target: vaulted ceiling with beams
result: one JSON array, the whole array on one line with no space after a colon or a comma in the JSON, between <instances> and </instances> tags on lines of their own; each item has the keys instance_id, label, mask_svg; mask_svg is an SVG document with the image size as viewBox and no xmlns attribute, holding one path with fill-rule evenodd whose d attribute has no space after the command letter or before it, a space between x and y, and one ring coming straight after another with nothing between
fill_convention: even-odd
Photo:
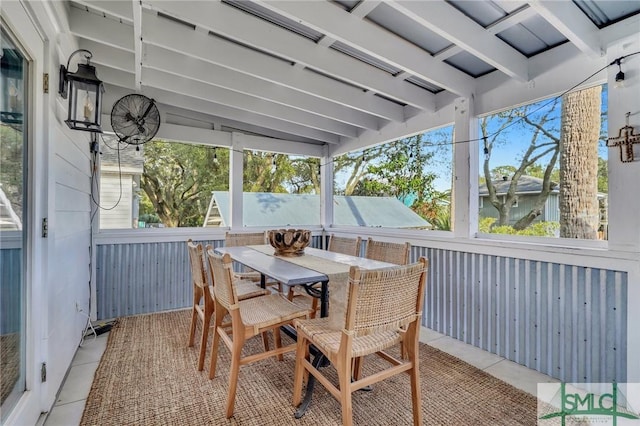
<instances>
[{"instance_id":1,"label":"vaulted ceiling with beams","mask_svg":"<svg viewBox=\"0 0 640 426\"><path fill-rule=\"evenodd\" d=\"M233 131L317 145L338 145L450 105L456 97L478 96L478 81L496 75L525 84L537 76L531 63L537 56L570 45L582 55L600 59L608 43L638 33L640 1L591 0L537 1L498 0L488 1L371 1L235 1L169 1L165 0L81 1L69 1L67 9L70 30L81 48L91 50L98 75L107 84L103 108L107 114L117 98L136 91L157 100L164 122L200 128Z\"/></svg>"}]
</instances>

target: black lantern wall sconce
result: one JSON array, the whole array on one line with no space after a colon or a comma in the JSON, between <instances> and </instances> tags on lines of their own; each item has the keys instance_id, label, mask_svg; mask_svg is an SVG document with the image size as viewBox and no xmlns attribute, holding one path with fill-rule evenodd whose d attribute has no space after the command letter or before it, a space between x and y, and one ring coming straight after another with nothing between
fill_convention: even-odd
<instances>
[{"instance_id":1,"label":"black lantern wall sconce","mask_svg":"<svg viewBox=\"0 0 640 426\"><path fill-rule=\"evenodd\" d=\"M101 117L102 97L104 90L102 81L97 78L94 66L89 63L93 53L85 49L79 49L72 53L68 59L66 67L63 65L60 66L59 85L59 94L65 99L69 98L68 109L68 119L64 122L72 129L100 133L102 132L101 125ZM86 64L78 64L78 68L76 72L72 73L68 71L71 60L77 53L83 53L87 62Z\"/></svg>"}]
</instances>

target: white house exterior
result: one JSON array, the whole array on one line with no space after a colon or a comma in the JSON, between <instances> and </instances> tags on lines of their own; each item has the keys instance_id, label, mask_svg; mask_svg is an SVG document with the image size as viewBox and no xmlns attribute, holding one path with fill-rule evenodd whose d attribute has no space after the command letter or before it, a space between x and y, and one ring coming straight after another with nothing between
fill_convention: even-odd
<instances>
[{"instance_id":1,"label":"white house exterior","mask_svg":"<svg viewBox=\"0 0 640 426\"><path fill-rule=\"evenodd\" d=\"M115 139L107 146L103 145L100 162L100 187L99 196L101 208L100 217L100 229L115 229L138 228L139 196L140 180L143 170L143 148L139 151L120 143L120 147ZM117 146L121 148L118 153Z\"/></svg>"}]
</instances>

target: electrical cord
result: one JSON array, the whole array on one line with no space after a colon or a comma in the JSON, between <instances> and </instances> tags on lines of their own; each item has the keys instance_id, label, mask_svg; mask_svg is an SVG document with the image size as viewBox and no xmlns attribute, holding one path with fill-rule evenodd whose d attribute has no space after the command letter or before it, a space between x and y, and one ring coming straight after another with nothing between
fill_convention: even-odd
<instances>
[{"instance_id":1,"label":"electrical cord","mask_svg":"<svg viewBox=\"0 0 640 426\"><path fill-rule=\"evenodd\" d=\"M95 184L97 171L97 160L98 150L94 150L93 156L91 176L91 197L94 204L103 210L112 210L116 208L121 201L123 192L122 178L121 157L120 153L121 149L119 144L116 149L117 155L118 165L119 187L119 195L118 199L113 206L109 207L102 206L95 196L97 192L97 194L99 199L99 185L96 190ZM103 136L101 136L103 144L113 150L105 141Z\"/></svg>"},{"instance_id":2,"label":"electrical cord","mask_svg":"<svg viewBox=\"0 0 640 426\"><path fill-rule=\"evenodd\" d=\"M90 276L89 283L89 313L84 312L81 308L76 307L78 313L81 313L87 317L87 321L83 330L79 346L81 347L85 343L85 339L92 334L94 335L94 341L97 337L97 333L91 322L90 311L91 313L91 305L93 282L92 261L93 257L94 221L97 213L100 209L105 210L113 210L118 206L122 198L123 189L122 180L122 174L120 150L119 144L116 148L118 163L119 187L119 197L115 204L111 207L102 207L96 197L96 193L99 199L99 183L96 177L97 173L98 159L100 152L97 140L93 134L95 139L91 141L91 166L90 193L92 202L96 205L97 209L94 209L90 217L90 234L89 257L89 272ZM105 140L101 134L101 138L104 145L113 150ZM87 334L90 329L91 333Z\"/></svg>"}]
</instances>

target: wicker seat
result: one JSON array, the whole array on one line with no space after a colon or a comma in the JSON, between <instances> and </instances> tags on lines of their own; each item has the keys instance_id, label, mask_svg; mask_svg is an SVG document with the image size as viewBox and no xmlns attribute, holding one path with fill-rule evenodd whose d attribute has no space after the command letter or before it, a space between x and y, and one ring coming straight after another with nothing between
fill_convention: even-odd
<instances>
[{"instance_id":1,"label":"wicker seat","mask_svg":"<svg viewBox=\"0 0 640 426\"><path fill-rule=\"evenodd\" d=\"M280 327L292 323L294 319L306 318L310 311L294 304L278 293L246 300L239 300L236 291L236 287L232 285L232 260L229 255L219 256L210 249L207 252L208 263L214 279L215 307L215 330L209 375L211 379L215 377L219 342L223 341L231 353L231 364L229 378L229 388L226 409L226 417L230 418L233 414L240 365L246 364L274 356L281 360L283 353L294 351L296 347L295 343L282 348L280 333ZM242 351L245 341L250 338L262 334L264 339L269 330L274 332L275 348L269 351L267 346L263 352L242 357ZM231 317L231 327L225 327L222 322L227 312Z\"/></svg>"},{"instance_id":2,"label":"wicker seat","mask_svg":"<svg viewBox=\"0 0 640 426\"><path fill-rule=\"evenodd\" d=\"M202 328L200 350L198 360L198 371L202 371L203 369L207 346L210 321L214 311L213 289L209 282L209 276L205 268L202 244L195 244L190 238L187 243L190 262L194 296L192 310L192 316L189 334L188 345L190 347L194 346L195 334L198 320L202 321ZM235 284L239 299L244 299L262 296L270 292L256 287L254 283L249 281L239 281Z\"/></svg>"},{"instance_id":3,"label":"wicker seat","mask_svg":"<svg viewBox=\"0 0 640 426\"><path fill-rule=\"evenodd\" d=\"M414 425L421 425L421 403L418 359L418 341L428 261L422 257L416 264L364 271L354 266L350 270L347 312L344 326L341 330L331 329L326 318L295 321L298 338L293 397L294 407L301 403L303 379L310 373L341 403L343 425L352 425L352 392L405 371L410 375ZM337 371L339 386L335 386L321 371L313 366L309 359L309 345L313 345L327 357ZM361 378L359 363L361 357L374 354L389 362L390 367ZM384 351L400 342L404 343L408 354L408 360L397 359ZM356 364L352 380L352 361Z\"/></svg>"},{"instance_id":4,"label":"wicker seat","mask_svg":"<svg viewBox=\"0 0 640 426\"><path fill-rule=\"evenodd\" d=\"M365 258L400 265L406 265L409 263L410 245L408 242L404 243L395 243L376 241L371 238L368 238L365 254Z\"/></svg>"},{"instance_id":5,"label":"wicker seat","mask_svg":"<svg viewBox=\"0 0 640 426\"><path fill-rule=\"evenodd\" d=\"M361 237L353 238L337 237L331 233L327 250L328 251L354 256L359 256L361 244ZM303 306L309 306L312 311L311 318L315 318L318 308L318 298L309 295L296 287L290 287L287 295L288 299ZM319 287L318 283L313 286Z\"/></svg>"}]
</instances>

